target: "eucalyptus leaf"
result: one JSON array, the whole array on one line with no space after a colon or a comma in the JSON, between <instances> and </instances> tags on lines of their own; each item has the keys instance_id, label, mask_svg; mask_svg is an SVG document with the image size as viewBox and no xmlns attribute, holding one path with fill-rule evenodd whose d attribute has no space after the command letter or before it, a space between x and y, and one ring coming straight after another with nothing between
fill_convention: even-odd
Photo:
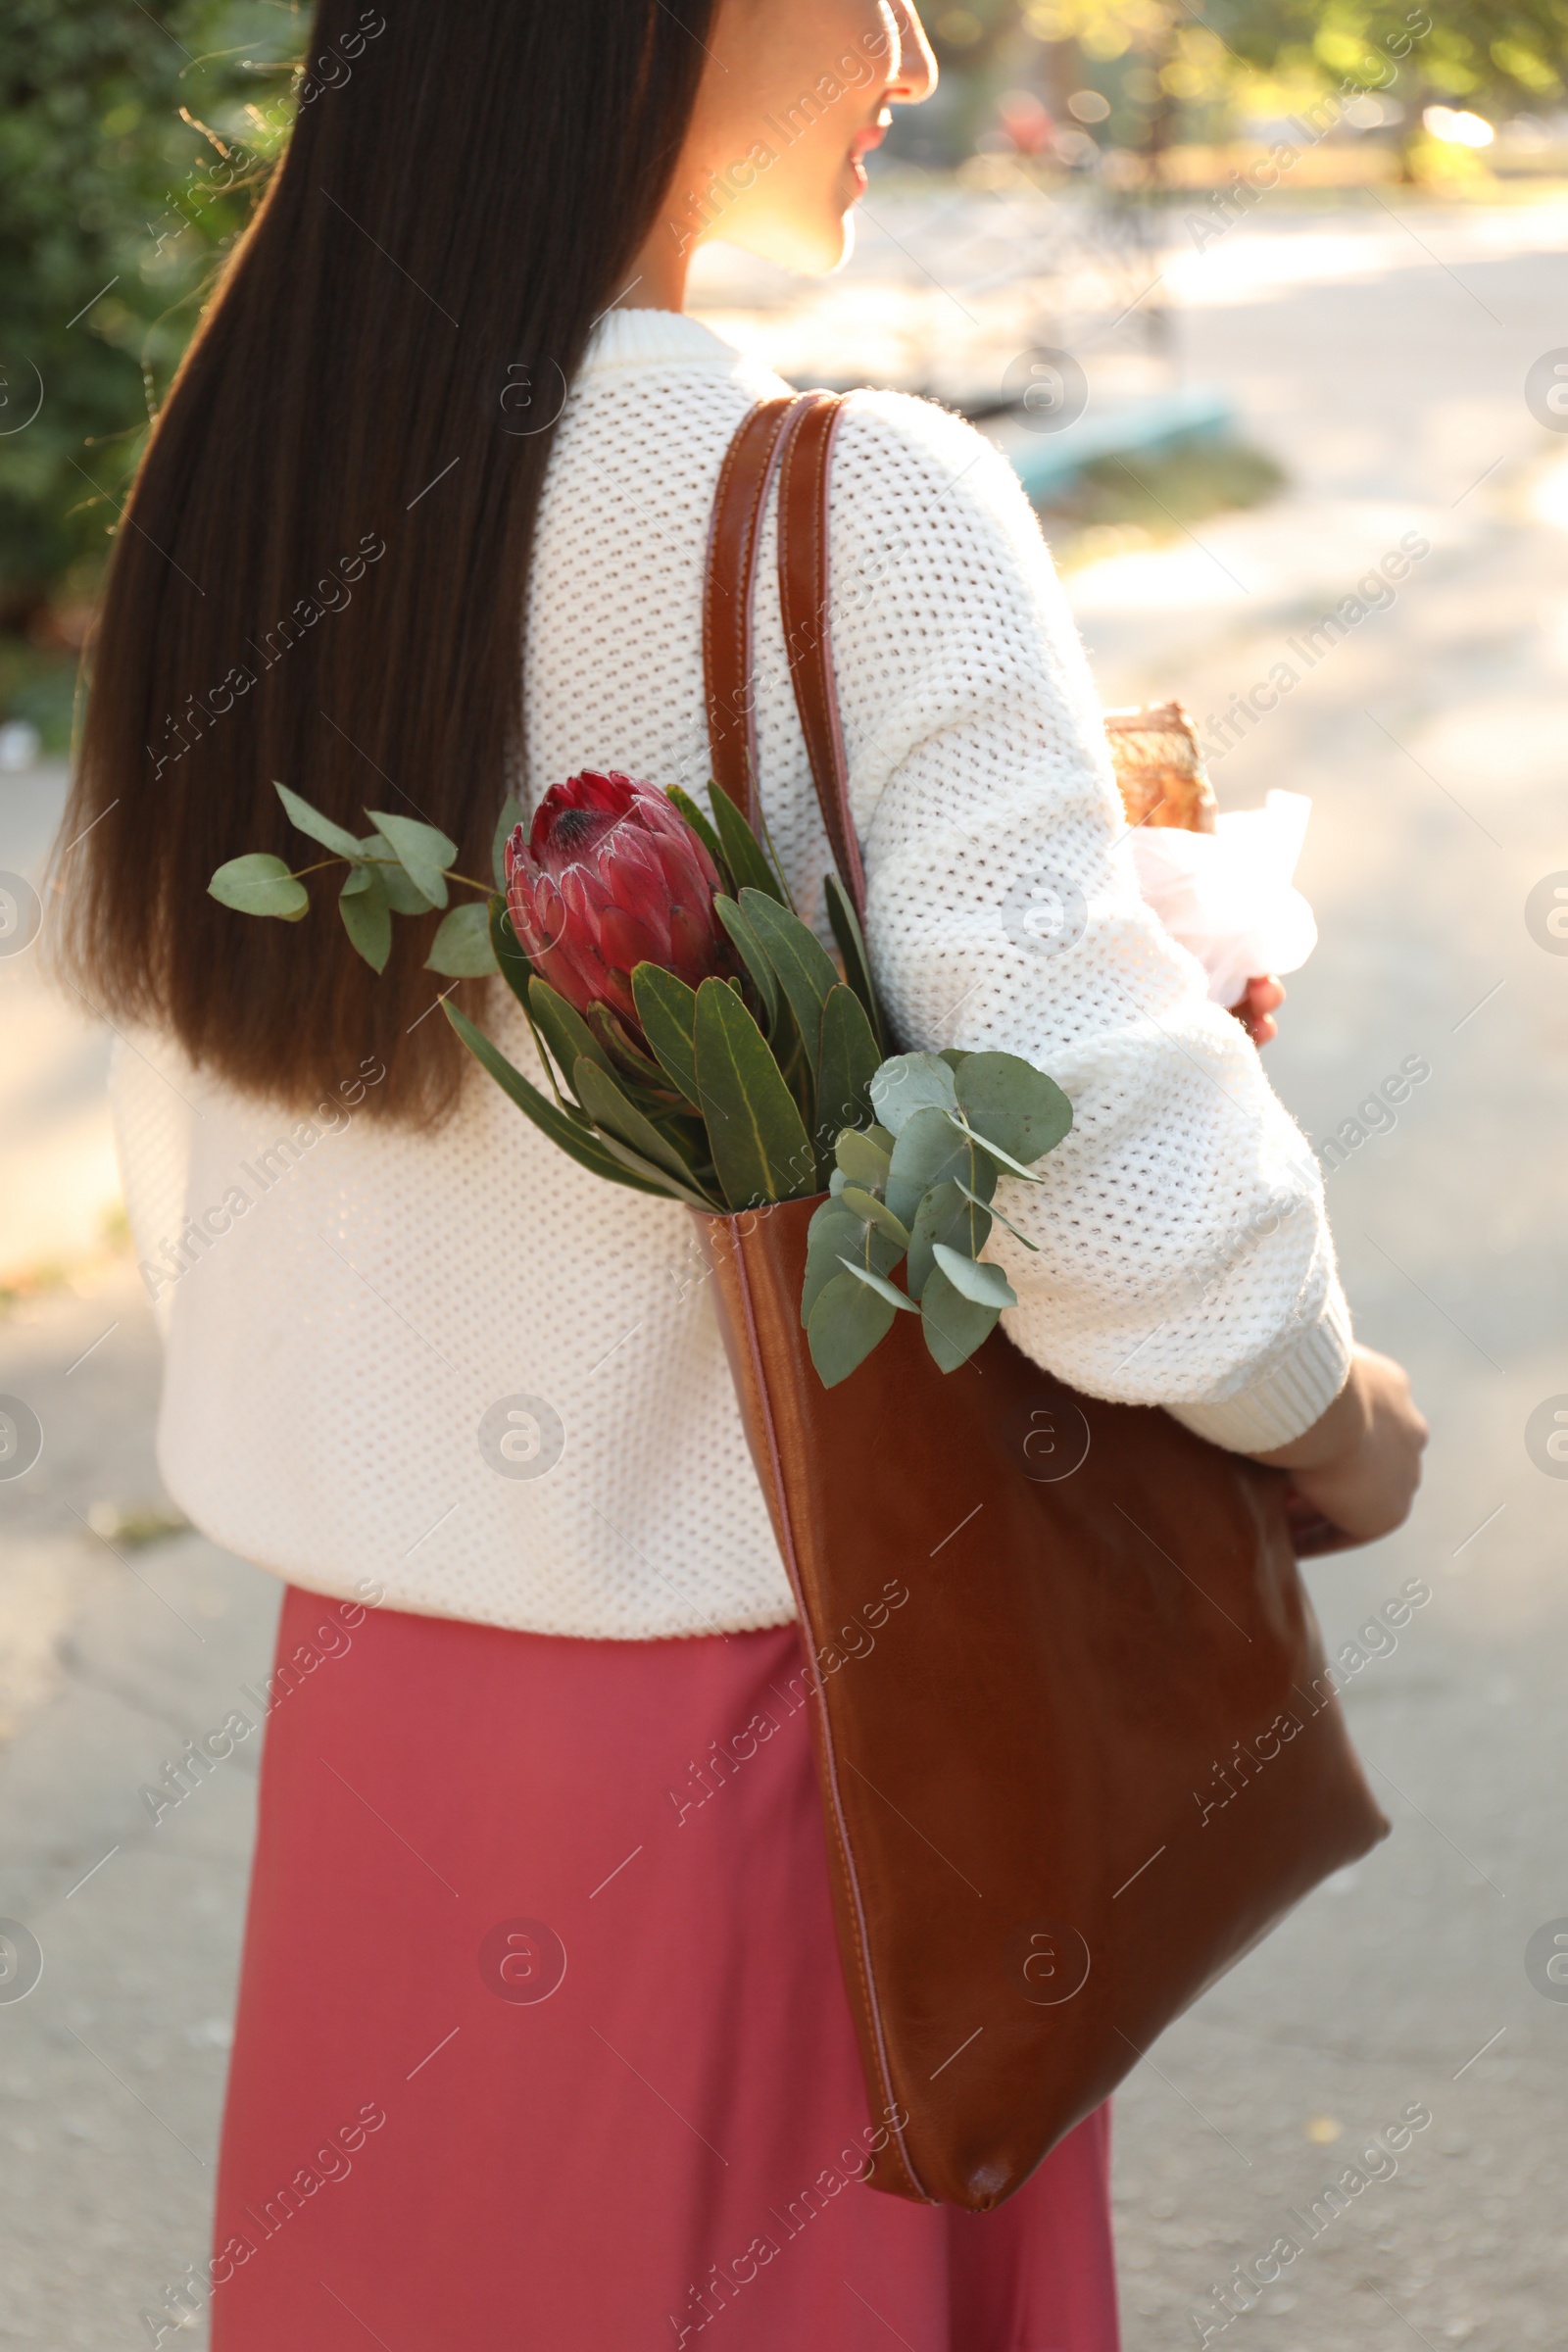
<instances>
[{"instance_id":1,"label":"eucalyptus leaf","mask_svg":"<svg viewBox=\"0 0 1568 2352\"><path fill-rule=\"evenodd\" d=\"M715 829L722 848L722 856L739 890L752 887L782 905L789 905L786 892L750 825L720 785L710 780L709 789Z\"/></svg>"},{"instance_id":2,"label":"eucalyptus leaf","mask_svg":"<svg viewBox=\"0 0 1568 2352\"><path fill-rule=\"evenodd\" d=\"M293 825L310 838L338 855L353 860L363 856L357 836L324 815L288 787L274 780L274 788Z\"/></svg>"},{"instance_id":3,"label":"eucalyptus leaf","mask_svg":"<svg viewBox=\"0 0 1568 2352\"><path fill-rule=\"evenodd\" d=\"M895 1143L885 1194L890 1209L911 1229L922 1198L933 1187L955 1178L970 1185L984 1200L996 1191L997 1169L956 1126L948 1113L935 1107L916 1112L906 1123Z\"/></svg>"},{"instance_id":4,"label":"eucalyptus leaf","mask_svg":"<svg viewBox=\"0 0 1568 2352\"><path fill-rule=\"evenodd\" d=\"M782 999L771 963L765 955L747 912L736 901L721 894L714 897L713 907L736 949L762 1003L770 1035L777 1032Z\"/></svg>"},{"instance_id":5,"label":"eucalyptus leaf","mask_svg":"<svg viewBox=\"0 0 1568 2352\"><path fill-rule=\"evenodd\" d=\"M969 1138L986 1157L1019 1178L1032 1183L1040 1183L1044 1181L1035 1171L1014 1158L998 1144L979 1135L956 1113L948 1113L949 1122L957 1133Z\"/></svg>"},{"instance_id":6,"label":"eucalyptus leaf","mask_svg":"<svg viewBox=\"0 0 1568 2352\"><path fill-rule=\"evenodd\" d=\"M858 1218L837 1200L832 1198L822 1200L814 1211L808 1225L808 1246L811 1246L819 1237L838 1233L841 1229L850 1233L852 1239L862 1230L862 1221Z\"/></svg>"},{"instance_id":7,"label":"eucalyptus leaf","mask_svg":"<svg viewBox=\"0 0 1568 2352\"><path fill-rule=\"evenodd\" d=\"M1032 1165L1060 1143L1072 1127L1073 1113L1069 1099L1052 1079L1017 1055L988 1052L966 1054L954 1074L958 1105L970 1127L1027 1167Z\"/></svg>"},{"instance_id":8,"label":"eucalyptus leaf","mask_svg":"<svg viewBox=\"0 0 1568 2352\"><path fill-rule=\"evenodd\" d=\"M525 821L523 809L515 796L509 794L503 802L492 845L491 862L493 880L497 891L504 893L507 888L503 851L517 825Z\"/></svg>"},{"instance_id":9,"label":"eucalyptus leaf","mask_svg":"<svg viewBox=\"0 0 1568 2352\"><path fill-rule=\"evenodd\" d=\"M484 977L495 974L498 966L490 936L488 902L474 901L450 909L438 926L425 962L425 968L451 978Z\"/></svg>"},{"instance_id":10,"label":"eucalyptus leaf","mask_svg":"<svg viewBox=\"0 0 1568 2352\"><path fill-rule=\"evenodd\" d=\"M846 981L859 1000L877 1043L879 1059L886 1050L887 1033L877 998L862 931L853 903L836 873L824 877L824 897L831 928L843 960Z\"/></svg>"},{"instance_id":11,"label":"eucalyptus leaf","mask_svg":"<svg viewBox=\"0 0 1568 2352\"><path fill-rule=\"evenodd\" d=\"M834 1151L837 1138L844 1128L859 1126L872 1118L870 1088L877 1065L878 1047L861 1004L850 987L836 982L822 1007L820 1043L816 1070L816 1145L824 1161Z\"/></svg>"},{"instance_id":12,"label":"eucalyptus leaf","mask_svg":"<svg viewBox=\"0 0 1568 2352\"><path fill-rule=\"evenodd\" d=\"M838 1196L845 1206L875 1227L902 1250L908 1249L910 1236L906 1228L882 1200L860 1187L847 1181Z\"/></svg>"},{"instance_id":13,"label":"eucalyptus leaf","mask_svg":"<svg viewBox=\"0 0 1568 2352\"><path fill-rule=\"evenodd\" d=\"M695 1055L696 992L672 973L645 960L634 968L630 980L639 1020L662 1070L688 1102L698 1105Z\"/></svg>"},{"instance_id":14,"label":"eucalyptus leaf","mask_svg":"<svg viewBox=\"0 0 1568 2352\"><path fill-rule=\"evenodd\" d=\"M720 979L708 978L698 988L695 1027L695 1067L701 1110L707 1122L715 1170L729 1207L735 1210L807 1195L815 1183L815 1158L797 1106L764 1038L736 992Z\"/></svg>"},{"instance_id":15,"label":"eucalyptus leaf","mask_svg":"<svg viewBox=\"0 0 1568 2352\"><path fill-rule=\"evenodd\" d=\"M449 895L445 872L458 856L457 844L437 828L421 821L370 808L368 813L417 891L432 907L446 907Z\"/></svg>"},{"instance_id":16,"label":"eucalyptus leaf","mask_svg":"<svg viewBox=\"0 0 1568 2352\"><path fill-rule=\"evenodd\" d=\"M462 1041L489 1075L536 1127L579 1164L605 1179L646 1195L668 1197L668 1183L655 1183L618 1163L599 1138L543 1096L449 999L443 1001L443 1011Z\"/></svg>"},{"instance_id":17,"label":"eucalyptus leaf","mask_svg":"<svg viewBox=\"0 0 1568 2352\"><path fill-rule=\"evenodd\" d=\"M802 1325L808 1325L811 1308L822 1288L842 1270L842 1258L850 1256L882 1276L891 1272L905 1252L900 1246L842 1206L838 1200L828 1200L816 1210L809 1224L801 1315Z\"/></svg>"},{"instance_id":18,"label":"eucalyptus leaf","mask_svg":"<svg viewBox=\"0 0 1568 2352\"><path fill-rule=\"evenodd\" d=\"M999 1309L976 1303L959 1293L940 1266L933 1270L923 1289L920 1304L923 1334L929 1353L944 1373L952 1372L964 1363L989 1337L999 1318Z\"/></svg>"},{"instance_id":19,"label":"eucalyptus leaf","mask_svg":"<svg viewBox=\"0 0 1568 2352\"><path fill-rule=\"evenodd\" d=\"M220 865L208 884L208 891L220 904L244 913L297 921L309 910L309 894L281 858L269 853L251 853Z\"/></svg>"},{"instance_id":20,"label":"eucalyptus leaf","mask_svg":"<svg viewBox=\"0 0 1568 2352\"><path fill-rule=\"evenodd\" d=\"M582 1057L597 1063L608 1075L612 1072L607 1052L578 1012L547 982L536 974L528 984L525 1001L532 1017L564 1080L569 1084L576 1061Z\"/></svg>"},{"instance_id":21,"label":"eucalyptus leaf","mask_svg":"<svg viewBox=\"0 0 1568 2352\"><path fill-rule=\"evenodd\" d=\"M842 985L832 961L808 927L775 900L750 885L740 892L740 905L791 1008L806 1048L814 1078L819 1068L821 1024L824 1007L833 989Z\"/></svg>"},{"instance_id":22,"label":"eucalyptus leaf","mask_svg":"<svg viewBox=\"0 0 1568 2352\"><path fill-rule=\"evenodd\" d=\"M339 898L349 898L363 893L378 878L369 864L360 863L352 866L340 889Z\"/></svg>"},{"instance_id":23,"label":"eucalyptus leaf","mask_svg":"<svg viewBox=\"0 0 1568 2352\"><path fill-rule=\"evenodd\" d=\"M352 945L379 975L384 969L391 950L392 917L379 873L370 868L360 869L368 877L365 885L353 888L346 886L339 896L339 911ZM357 875L351 875L350 882L357 883Z\"/></svg>"},{"instance_id":24,"label":"eucalyptus leaf","mask_svg":"<svg viewBox=\"0 0 1568 2352\"><path fill-rule=\"evenodd\" d=\"M898 1311L918 1313L919 1309L916 1303L885 1277L846 1256L840 1261L845 1270L886 1299Z\"/></svg>"},{"instance_id":25,"label":"eucalyptus leaf","mask_svg":"<svg viewBox=\"0 0 1568 2352\"><path fill-rule=\"evenodd\" d=\"M964 1298L980 1305L1001 1309L1017 1305L1017 1296L1001 1268L988 1262L977 1260L942 1242L933 1243L933 1254L942 1273Z\"/></svg>"},{"instance_id":26,"label":"eucalyptus leaf","mask_svg":"<svg viewBox=\"0 0 1568 2352\"><path fill-rule=\"evenodd\" d=\"M879 1191L885 1186L891 1162L891 1136L885 1145L875 1139L875 1132L847 1127L836 1139L835 1155L837 1165L847 1180Z\"/></svg>"},{"instance_id":27,"label":"eucalyptus leaf","mask_svg":"<svg viewBox=\"0 0 1568 2352\"><path fill-rule=\"evenodd\" d=\"M893 1326L896 1309L849 1271L842 1271L825 1285L813 1303L807 1329L811 1359L825 1388L836 1387L858 1367Z\"/></svg>"},{"instance_id":28,"label":"eucalyptus leaf","mask_svg":"<svg viewBox=\"0 0 1568 2352\"><path fill-rule=\"evenodd\" d=\"M416 887L398 860L390 843L380 833L373 833L360 841L361 854L372 860L387 895L388 904L395 914L413 916L430 912L430 903Z\"/></svg>"},{"instance_id":29,"label":"eucalyptus leaf","mask_svg":"<svg viewBox=\"0 0 1568 2352\"><path fill-rule=\"evenodd\" d=\"M811 1308L822 1288L841 1271L842 1254L861 1250L866 1230L861 1221L830 1199L815 1212L808 1228L807 1255L801 1306L801 1324L808 1325Z\"/></svg>"},{"instance_id":30,"label":"eucalyptus leaf","mask_svg":"<svg viewBox=\"0 0 1568 2352\"><path fill-rule=\"evenodd\" d=\"M988 1225L992 1217L1004 1226L1007 1231L1026 1248L1038 1253L1041 1246L1029 1237L999 1208L993 1203L989 1205L980 1200L980 1197L960 1182L956 1188L967 1200L975 1203L985 1213Z\"/></svg>"},{"instance_id":31,"label":"eucalyptus leaf","mask_svg":"<svg viewBox=\"0 0 1568 2352\"><path fill-rule=\"evenodd\" d=\"M910 1119L927 1109L956 1110L955 1073L940 1057L932 1054L916 1053L894 1056L883 1062L870 1082L870 1097L879 1121L898 1138Z\"/></svg>"},{"instance_id":32,"label":"eucalyptus leaf","mask_svg":"<svg viewBox=\"0 0 1568 2352\"><path fill-rule=\"evenodd\" d=\"M922 1199L912 1224L906 1278L909 1294L918 1299L937 1263L933 1247L938 1242L950 1245L970 1257L977 1256L990 1233L993 1212L960 1182L950 1178L932 1188Z\"/></svg>"}]
</instances>

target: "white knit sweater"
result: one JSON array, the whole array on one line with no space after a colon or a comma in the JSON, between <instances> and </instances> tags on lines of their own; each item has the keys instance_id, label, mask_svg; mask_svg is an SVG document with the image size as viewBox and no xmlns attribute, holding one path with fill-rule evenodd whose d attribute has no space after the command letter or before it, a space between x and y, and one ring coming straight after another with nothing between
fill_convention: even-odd
<instances>
[{"instance_id":1,"label":"white knit sweater","mask_svg":"<svg viewBox=\"0 0 1568 2352\"><path fill-rule=\"evenodd\" d=\"M608 1186L566 1160L477 1076L452 1123L434 1137L395 1131L365 1114L350 1071L330 1111L305 1121L234 1097L145 1037L120 1054L114 1085L128 1208L169 1341L159 1446L169 1491L214 1539L306 1586L339 1594L370 1576L397 1606L560 1635L644 1639L775 1625L793 1614L686 1210ZM1029 1354L1087 1393L1167 1405L1196 1430L1243 1450L1281 1445L1315 1420L1344 1381L1349 1338L1312 1156L1264 1079L1254 1050L1139 899L1084 656L1029 507L1004 461L963 422L922 401L867 392L844 416L832 476L833 638L878 983L903 1044L1010 1050L1054 1074L1074 1102L1075 1127L1035 1189L1012 1181L998 1201L1041 1246L993 1245L1021 1298L1006 1326ZM690 318L626 311L603 321L561 422L544 499L528 623L528 754L531 790L589 765L700 788L706 778L699 602L709 509L723 450L750 403L784 387ZM771 835L804 909L815 913L829 858L786 679L768 530L759 576L760 768ZM490 1025L514 1059L534 1066L520 1018L499 989Z\"/></svg>"}]
</instances>

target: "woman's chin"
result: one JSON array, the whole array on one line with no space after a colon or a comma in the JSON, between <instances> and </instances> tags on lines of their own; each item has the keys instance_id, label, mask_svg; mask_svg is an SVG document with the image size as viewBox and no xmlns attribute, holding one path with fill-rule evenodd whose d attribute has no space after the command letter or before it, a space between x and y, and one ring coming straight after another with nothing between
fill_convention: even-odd
<instances>
[{"instance_id":1,"label":"woman's chin","mask_svg":"<svg viewBox=\"0 0 1568 2352\"><path fill-rule=\"evenodd\" d=\"M798 221L763 221L734 224L723 231L725 240L801 277L826 277L843 269L853 253L855 242L854 213L847 208L841 213L828 214L819 224L807 225Z\"/></svg>"}]
</instances>

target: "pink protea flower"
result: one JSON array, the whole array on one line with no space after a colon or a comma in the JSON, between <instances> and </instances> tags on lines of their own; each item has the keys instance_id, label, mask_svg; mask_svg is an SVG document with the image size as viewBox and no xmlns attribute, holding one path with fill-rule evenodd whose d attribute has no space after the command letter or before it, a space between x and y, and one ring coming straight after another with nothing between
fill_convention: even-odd
<instances>
[{"instance_id":1,"label":"pink protea flower","mask_svg":"<svg viewBox=\"0 0 1568 2352\"><path fill-rule=\"evenodd\" d=\"M550 787L537 808L527 837L519 824L506 846L504 864L509 907L515 934L538 973L581 1013L597 1003L608 1006L640 1036L630 980L633 966L645 960L671 971L693 987L710 975L727 976L740 969L712 906L723 885L706 846L662 792L623 774L585 771Z\"/></svg>"}]
</instances>

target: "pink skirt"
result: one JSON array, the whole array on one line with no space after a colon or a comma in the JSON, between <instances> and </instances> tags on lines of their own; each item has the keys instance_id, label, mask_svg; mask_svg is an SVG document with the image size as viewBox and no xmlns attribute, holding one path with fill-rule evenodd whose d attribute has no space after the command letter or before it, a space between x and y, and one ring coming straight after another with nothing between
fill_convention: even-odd
<instances>
[{"instance_id":1,"label":"pink skirt","mask_svg":"<svg viewBox=\"0 0 1568 2352\"><path fill-rule=\"evenodd\" d=\"M837 1963L798 1642L794 1630L643 1643L554 1639L345 1604L288 1590L269 1704L257 1847L222 2145L212 2297L214 2352L410 2352L459 2344L502 2352L670 2352L702 2342L723 2352L1116 2352L1105 2110L1082 2125L1004 2208L984 2217L901 2202L858 2181L872 2129Z\"/></svg>"}]
</instances>

